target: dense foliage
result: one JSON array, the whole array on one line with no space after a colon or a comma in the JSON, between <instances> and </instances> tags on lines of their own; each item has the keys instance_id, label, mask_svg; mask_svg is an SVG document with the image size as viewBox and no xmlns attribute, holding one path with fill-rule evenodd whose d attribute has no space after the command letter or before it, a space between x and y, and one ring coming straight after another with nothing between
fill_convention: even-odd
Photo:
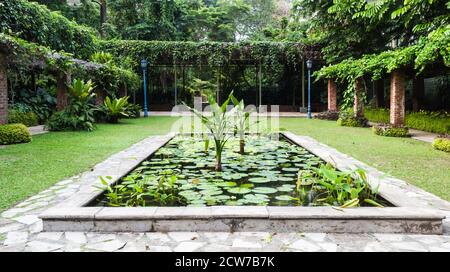
<instances>
[{"instance_id":1,"label":"dense foliage","mask_svg":"<svg viewBox=\"0 0 450 272\"><path fill-rule=\"evenodd\" d=\"M381 124L383 125L376 125L372 127L373 133L380 136L395 137L407 137L409 136L407 127L392 127L391 125L385 124Z\"/></svg>"},{"instance_id":2,"label":"dense foliage","mask_svg":"<svg viewBox=\"0 0 450 272\"><path fill-rule=\"evenodd\" d=\"M361 117L355 116L352 110L344 110L339 112L339 117L336 123L340 126L359 127L365 127L368 125L368 121L365 117Z\"/></svg>"},{"instance_id":3,"label":"dense foliage","mask_svg":"<svg viewBox=\"0 0 450 272\"><path fill-rule=\"evenodd\" d=\"M446 134L444 133L450 133L450 114L443 112L434 112L421 111L417 112L407 112L405 116L405 124L407 127L429 132ZM389 110L385 109L381 109L365 108L365 116L368 120L372 122L383 123L389 123Z\"/></svg>"},{"instance_id":4,"label":"dense foliage","mask_svg":"<svg viewBox=\"0 0 450 272\"><path fill-rule=\"evenodd\" d=\"M34 126L38 125L38 120L37 116L34 112L28 111L23 111L19 109L10 109L8 112L8 123L13 124L17 123L22 124L23 124L28 127Z\"/></svg>"},{"instance_id":5,"label":"dense foliage","mask_svg":"<svg viewBox=\"0 0 450 272\"><path fill-rule=\"evenodd\" d=\"M94 102L95 94L93 91L94 87L91 81L85 82L79 79L75 79L69 89L69 105L64 110L57 112L51 116L46 125L49 130L56 131L80 130L91 131L94 129L95 120L94 115L96 108Z\"/></svg>"},{"instance_id":6,"label":"dense foliage","mask_svg":"<svg viewBox=\"0 0 450 272\"><path fill-rule=\"evenodd\" d=\"M433 146L435 149L447 152L450 152L450 138L447 138L444 137L440 138L436 138L434 142L433 141Z\"/></svg>"},{"instance_id":7,"label":"dense foliage","mask_svg":"<svg viewBox=\"0 0 450 272\"><path fill-rule=\"evenodd\" d=\"M293 65L299 63L302 58L302 53L308 51L313 51L313 48L308 47L298 43L258 42L225 43L215 42L186 42L160 41L115 40L111 41L103 41L101 44L102 49L119 57L130 57L137 66L142 58L146 58L150 64L175 64L206 63L212 66L216 66L229 64L236 60L249 61L261 61L262 64L269 66L278 66L285 63Z\"/></svg>"},{"instance_id":8,"label":"dense foliage","mask_svg":"<svg viewBox=\"0 0 450 272\"><path fill-rule=\"evenodd\" d=\"M30 133L28 129L25 125L21 124L9 124L7 125L1 125L0 128L0 145L7 145L12 144L25 143L30 142L32 138Z\"/></svg>"},{"instance_id":9,"label":"dense foliage","mask_svg":"<svg viewBox=\"0 0 450 272\"><path fill-rule=\"evenodd\" d=\"M91 29L84 26L79 25L56 12L52 12L44 6L24 0L3 0L0 5L0 32L15 35L25 40L49 47L55 50L62 50L73 54L77 57L86 58L92 54L95 47L95 34Z\"/></svg>"}]
</instances>

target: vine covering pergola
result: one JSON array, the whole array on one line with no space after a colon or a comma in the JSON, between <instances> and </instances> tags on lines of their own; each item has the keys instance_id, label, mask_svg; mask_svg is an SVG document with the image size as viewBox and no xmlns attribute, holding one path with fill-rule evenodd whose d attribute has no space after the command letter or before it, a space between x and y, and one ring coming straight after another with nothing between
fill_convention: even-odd
<instances>
[{"instance_id":1,"label":"vine covering pergola","mask_svg":"<svg viewBox=\"0 0 450 272\"><path fill-rule=\"evenodd\" d=\"M103 50L121 58L131 58L136 65L135 70L140 70L139 64L142 59L146 59L149 64L149 69L157 67L172 67L174 72L175 82L177 79L176 68L195 67L207 66L216 69L225 69L233 65L239 65L254 66L258 79L258 100L257 104L261 105L261 88L262 66L267 71L273 70L283 65L291 66L304 76L304 63L306 59L317 60L322 60L319 46L290 42L188 42L166 41L128 41L120 40L118 41L108 41L102 42L100 46ZM177 89L175 84L174 92L175 102L177 99ZM220 80L217 79L218 87L217 93L220 88ZM304 93L304 84L302 84L302 93Z\"/></svg>"}]
</instances>

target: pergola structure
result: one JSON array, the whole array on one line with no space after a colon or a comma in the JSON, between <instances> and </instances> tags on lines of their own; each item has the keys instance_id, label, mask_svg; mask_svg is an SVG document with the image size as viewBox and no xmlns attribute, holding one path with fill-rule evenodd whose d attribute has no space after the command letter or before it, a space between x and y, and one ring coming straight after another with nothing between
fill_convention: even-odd
<instances>
[{"instance_id":1,"label":"pergola structure","mask_svg":"<svg viewBox=\"0 0 450 272\"><path fill-rule=\"evenodd\" d=\"M255 71L256 92L256 105L262 105L262 75L264 71L263 67L269 67L280 64L292 66L299 70L298 75L302 75L302 101L305 101L305 61L309 59L322 62L321 49L317 46L313 46L292 42L195 42L161 41L115 41L101 44L102 49L120 58L129 57L139 64L142 59L146 59L148 63L148 67L147 71L162 67L171 69L173 73L173 77L175 81L175 85L173 97L176 105L179 91L176 82L180 78L177 72L177 68L181 68L182 74L185 69L195 67L207 67L219 70L234 66L241 66L254 67ZM221 85L220 78L215 76L211 79L217 83L217 89L216 94L218 101ZM152 78L149 78L148 82L152 82Z\"/></svg>"}]
</instances>

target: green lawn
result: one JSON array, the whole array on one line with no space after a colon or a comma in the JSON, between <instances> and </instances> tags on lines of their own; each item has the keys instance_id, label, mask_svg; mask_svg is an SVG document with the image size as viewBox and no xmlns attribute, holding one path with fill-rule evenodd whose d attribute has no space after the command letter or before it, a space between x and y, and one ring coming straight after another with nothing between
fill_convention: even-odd
<instances>
[{"instance_id":1,"label":"green lawn","mask_svg":"<svg viewBox=\"0 0 450 272\"><path fill-rule=\"evenodd\" d=\"M100 124L95 132L57 132L33 136L33 143L5 147L0 149L0 210L10 207L15 203L38 192L47 188L58 181L89 169L109 156L125 148L149 135L164 134L169 131L171 124L177 119L168 117L151 117L147 119L123 120L121 124L115 125ZM450 200L450 154L434 150L430 144L411 139L387 138L373 135L370 129L339 127L334 122L317 120L309 120L302 118L282 118L279 126L295 133L310 136L320 141L392 175L410 182L445 199Z\"/></svg>"},{"instance_id":2,"label":"green lawn","mask_svg":"<svg viewBox=\"0 0 450 272\"><path fill-rule=\"evenodd\" d=\"M72 176L89 169L109 156L135 143L152 134L165 134L176 119L168 117L154 117L146 119L137 119L123 120L118 125L100 124L95 132L54 132L33 136L33 141L28 144L22 144L0 148L0 210L7 208L19 201L49 187L63 178Z\"/></svg>"}]
</instances>

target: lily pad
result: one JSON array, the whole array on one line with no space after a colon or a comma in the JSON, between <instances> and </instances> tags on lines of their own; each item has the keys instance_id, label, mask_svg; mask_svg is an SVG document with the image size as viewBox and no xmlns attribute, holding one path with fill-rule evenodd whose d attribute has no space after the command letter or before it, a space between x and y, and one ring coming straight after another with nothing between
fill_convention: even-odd
<instances>
[{"instance_id":1,"label":"lily pad","mask_svg":"<svg viewBox=\"0 0 450 272\"><path fill-rule=\"evenodd\" d=\"M248 179L249 182L256 183L266 183L270 182L270 179L261 177L262 178L258 177L254 177L256 178L252 178Z\"/></svg>"},{"instance_id":2,"label":"lily pad","mask_svg":"<svg viewBox=\"0 0 450 272\"><path fill-rule=\"evenodd\" d=\"M254 193L265 194L272 194L277 192L277 190L273 188L267 187L256 187L258 188L254 188L253 191Z\"/></svg>"}]
</instances>

